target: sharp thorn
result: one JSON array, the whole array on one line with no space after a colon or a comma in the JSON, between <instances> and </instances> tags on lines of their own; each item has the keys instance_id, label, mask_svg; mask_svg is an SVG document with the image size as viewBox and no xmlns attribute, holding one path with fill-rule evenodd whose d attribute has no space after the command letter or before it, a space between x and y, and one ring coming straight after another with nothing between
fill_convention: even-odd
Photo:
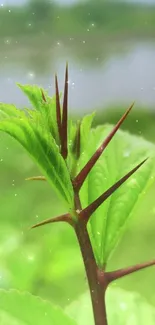
<instances>
[{"instance_id":1,"label":"sharp thorn","mask_svg":"<svg viewBox=\"0 0 155 325\"><path fill-rule=\"evenodd\" d=\"M116 133L128 115L132 108L134 104L133 102L132 104L127 110L118 122L114 127L110 133L95 152L87 163L75 178L73 181L74 188L77 190L81 190L80 189L87 176L97 161Z\"/></svg>"},{"instance_id":2,"label":"sharp thorn","mask_svg":"<svg viewBox=\"0 0 155 325\"><path fill-rule=\"evenodd\" d=\"M128 180L128 178L132 176L147 160L148 158L144 160L139 164L135 167L128 173L119 180L100 196L88 206L83 210L81 211L79 216L84 220L85 220L87 223L90 217L102 203L112 195L124 182Z\"/></svg>"},{"instance_id":3,"label":"sharp thorn","mask_svg":"<svg viewBox=\"0 0 155 325\"><path fill-rule=\"evenodd\" d=\"M117 270L115 271L109 272L105 272L105 275L106 281L109 285L112 281L114 281L123 277L127 275L129 275L136 272L151 266L155 265L155 260L151 261L139 264L122 269Z\"/></svg>"},{"instance_id":4,"label":"sharp thorn","mask_svg":"<svg viewBox=\"0 0 155 325\"><path fill-rule=\"evenodd\" d=\"M81 141L80 136L80 130L81 122L79 121L77 125L77 129L74 141L73 147L73 151L75 155L77 160L79 159L80 155L80 139Z\"/></svg>"},{"instance_id":5,"label":"sharp thorn","mask_svg":"<svg viewBox=\"0 0 155 325\"><path fill-rule=\"evenodd\" d=\"M40 180L38 181L42 180L40 181L46 181L46 178L43 176L33 176L35 177L31 177L24 179L27 181L36 180Z\"/></svg>"},{"instance_id":6,"label":"sharp thorn","mask_svg":"<svg viewBox=\"0 0 155 325\"><path fill-rule=\"evenodd\" d=\"M61 222L66 222L73 226L73 221L70 215L71 214L66 214L59 216L45 220L32 226L31 229L32 229L42 226L52 223Z\"/></svg>"},{"instance_id":7,"label":"sharp thorn","mask_svg":"<svg viewBox=\"0 0 155 325\"><path fill-rule=\"evenodd\" d=\"M56 101L56 112L57 122L59 136L61 146L62 144L61 128L61 111L60 102L59 91L58 82L57 75L55 75L55 85Z\"/></svg>"},{"instance_id":8,"label":"sharp thorn","mask_svg":"<svg viewBox=\"0 0 155 325\"><path fill-rule=\"evenodd\" d=\"M63 105L62 118L62 129L61 127L62 133L62 142L61 153L64 159L66 159L68 154L68 149L67 136L68 118L68 64L66 64L65 80L64 93Z\"/></svg>"},{"instance_id":9,"label":"sharp thorn","mask_svg":"<svg viewBox=\"0 0 155 325\"><path fill-rule=\"evenodd\" d=\"M44 93L43 90L44 89L41 89L42 97L43 101L46 102L46 98Z\"/></svg>"}]
</instances>

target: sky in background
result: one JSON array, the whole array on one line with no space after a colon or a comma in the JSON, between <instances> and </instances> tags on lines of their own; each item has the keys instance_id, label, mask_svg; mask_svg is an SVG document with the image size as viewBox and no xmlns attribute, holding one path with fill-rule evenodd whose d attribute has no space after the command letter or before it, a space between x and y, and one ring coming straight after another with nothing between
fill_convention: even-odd
<instances>
[{"instance_id":1,"label":"sky in background","mask_svg":"<svg viewBox=\"0 0 155 325\"><path fill-rule=\"evenodd\" d=\"M10 6L13 5L22 5L29 1L30 0L0 0L0 4L5 6L6 5ZM155 4L155 0L124 0L125 3L125 1L127 2L142 3L151 4ZM80 0L54 0L54 2L62 4L72 4L79 1ZM53 0L49 0L49 2L51 1ZM117 0L113 1L116 2L116 1Z\"/></svg>"}]
</instances>

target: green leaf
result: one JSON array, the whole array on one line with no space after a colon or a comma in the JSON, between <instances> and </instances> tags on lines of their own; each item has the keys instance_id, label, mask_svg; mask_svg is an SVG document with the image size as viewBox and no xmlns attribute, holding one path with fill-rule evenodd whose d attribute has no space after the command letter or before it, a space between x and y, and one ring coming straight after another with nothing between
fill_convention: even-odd
<instances>
[{"instance_id":1,"label":"green leaf","mask_svg":"<svg viewBox=\"0 0 155 325\"><path fill-rule=\"evenodd\" d=\"M84 196L83 205L87 205L93 201L117 181L145 158L150 157L146 163L127 181L108 199L98 208L91 218L89 225L89 230L95 254L98 264L102 266L106 263L121 237L131 217L135 217L135 209L141 201L154 180L155 172L154 164L155 160L153 157L155 152L155 146L142 138L130 135L127 132L119 131L115 136L90 173L87 180L88 185L81 197ZM91 144L88 148L87 155L87 159L90 157L110 131L113 126L105 126L92 130L92 136L90 140Z\"/></svg>"},{"instance_id":2,"label":"green leaf","mask_svg":"<svg viewBox=\"0 0 155 325\"><path fill-rule=\"evenodd\" d=\"M50 302L45 301L38 297L32 295L28 293L20 293L14 290L6 291L0 289L0 325L35 325L33 324L41 325L61 325L59 324L68 325L75 325L76 323L70 318L58 307L53 306ZM6 322L7 319L7 324Z\"/></svg>"},{"instance_id":3,"label":"green leaf","mask_svg":"<svg viewBox=\"0 0 155 325\"><path fill-rule=\"evenodd\" d=\"M88 154L90 145L90 143L92 147L91 139L91 135L92 131L91 126L93 121L94 115L95 117L95 112L91 114L84 116L81 122L80 129L80 157L78 163L76 162L78 161L73 161L73 165L74 163L76 166L74 177L75 177L84 165L87 163L88 159ZM88 201L88 178L87 178L84 183L81 189L80 194L83 208L87 205ZM72 133L75 139L76 130L76 126L75 123L72 127Z\"/></svg>"},{"instance_id":4,"label":"green leaf","mask_svg":"<svg viewBox=\"0 0 155 325\"><path fill-rule=\"evenodd\" d=\"M54 186L57 191L69 205L71 208L73 204L73 191L71 182L68 170L64 161L59 151L59 149L49 131L46 127L46 125L40 123L40 119L31 119L27 117L22 118L19 111L19 116L11 118L3 118L0 122L0 130L6 132L18 141L27 151L36 163L40 168L43 174L47 179L52 186ZM4 111L5 113L5 106Z\"/></svg>"},{"instance_id":5,"label":"green leaf","mask_svg":"<svg viewBox=\"0 0 155 325\"><path fill-rule=\"evenodd\" d=\"M136 325L147 325L145 324L154 325L155 323L155 309L144 300L139 294L135 293L127 292L119 288L115 289L113 288L109 288L106 295L106 305L107 311L108 325L131 325L129 324ZM94 325L93 315L91 303L90 296L88 292L84 293L78 300L70 304L66 309L66 311L70 317L72 317L77 320L78 325L88 324L90 325Z\"/></svg>"},{"instance_id":6,"label":"green leaf","mask_svg":"<svg viewBox=\"0 0 155 325\"><path fill-rule=\"evenodd\" d=\"M80 125L80 156L81 154L80 160L82 161L84 157L85 151L87 147L88 143L88 141L91 131L91 126L95 113L92 113L92 114L84 116L81 122L78 119L77 123L76 123L71 120L68 121L68 130L69 148L69 152L67 160L68 167L72 178L74 178L77 173L79 164L78 164L75 147L76 139L77 135L77 131Z\"/></svg>"},{"instance_id":7,"label":"green leaf","mask_svg":"<svg viewBox=\"0 0 155 325\"><path fill-rule=\"evenodd\" d=\"M42 97L41 88L39 86L35 85L22 85L18 83L17 84L18 86L24 93L28 98L30 101L32 105L35 109L40 110L40 107L43 101Z\"/></svg>"},{"instance_id":8,"label":"green leaf","mask_svg":"<svg viewBox=\"0 0 155 325\"><path fill-rule=\"evenodd\" d=\"M18 83L19 88L26 94L35 110L41 113L42 122L44 122L46 126L49 130L56 141L58 145L59 143L59 138L57 125L56 118L56 110L55 97L52 98L48 96L47 92L45 90L44 92L46 100L46 102L43 100L42 95L41 88L36 85L22 85Z\"/></svg>"},{"instance_id":9,"label":"green leaf","mask_svg":"<svg viewBox=\"0 0 155 325\"><path fill-rule=\"evenodd\" d=\"M81 122L80 131L80 141L81 153L83 153L89 144L90 131L93 120L95 116L95 112L92 112L94 113L84 116Z\"/></svg>"},{"instance_id":10,"label":"green leaf","mask_svg":"<svg viewBox=\"0 0 155 325\"><path fill-rule=\"evenodd\" d=\"M17 117L25 117L25 112L22 110L17 109L14 105L10 104L8 104L0 103L0 117L4 119L4 118Z\"/></svg>"}]
</instances>

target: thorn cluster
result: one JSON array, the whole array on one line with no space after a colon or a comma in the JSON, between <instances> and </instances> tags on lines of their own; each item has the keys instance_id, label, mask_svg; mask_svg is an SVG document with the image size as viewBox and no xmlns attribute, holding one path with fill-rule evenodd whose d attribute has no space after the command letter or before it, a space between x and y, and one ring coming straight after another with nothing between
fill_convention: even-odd
<instances>
[{"instance_id":1,"label":"thorn cluster","mask_svg":"<svg viewBox=\"0 0 155 325\"><path fill-rule=\"evenodd\" d=\"M61 107L60 102L58 82L57 75L55 75L55 85L56 103L56 107L57 125L60 139L61 147L61 153L64 159L67 159L68 149L67 137L68 119L68 64L66 64L63 105L62 114L61 113ZM106 148L120 127L127 117L133 107L134 103L126 110L126 111L117 123L92 156L86 164L78 174L72 181L74 192L76 195L76 199L79 195L79 192L86 178L100 157L103 152ZM91 216L102 203L106 200L131 176L143 165L148 158L140 163L114 184L89 205L84 209L81 208L77 214L78 216L78 221L83 220L87 224ZM77 128L76 135L74 141L73 151L78 159L80 155L80 128L81 124L79 123ZM37 225L40 226L51 222L62 221L70 222L71 215L67 214L67 219L65 214L54 219L50 219ZM27 180L46 180L45 177L39 176L27 178ZM45 102L46 100L45 96L42 89L42 96Z\"/></svg>"}]
</instances>

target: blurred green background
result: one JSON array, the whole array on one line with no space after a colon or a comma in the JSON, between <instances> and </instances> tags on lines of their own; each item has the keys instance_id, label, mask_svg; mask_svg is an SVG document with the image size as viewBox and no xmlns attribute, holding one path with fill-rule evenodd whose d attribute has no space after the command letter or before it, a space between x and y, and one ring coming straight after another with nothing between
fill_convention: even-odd
<instances>
[{"instance_id":1,"label":"blurred green background","mask_svg":"<svg viewBox=\"0 0 155 325\"><path fill-rule=\"evenodd\" d=\"M141 135L155 143L155 66L154 62L155 54L155 0L113 2L101 0L75 1L24 0L5 0L0 6L0 101L16 104L20 108L28 105L27 100L16 86L16 82L37 84L48 89L50 94L54 94L54 72L58 73L61 90L63 85L65 62L69 61L69 98L70 114L75 118L93 110L97 111L95 124L107 122L115 123L124 111L135 99L135 107L123 127L135 134ZM27 182L24 178L40 174L23 149L13 140L1 133L0 135L0 283L0 288L15 288L29 291L64 306L75 299L87 289L87 284L82 261L76 239L71 229L66 225L61 224L30 230L30 226L37 222L65 211L64 207L46 182ZM132 221L110 262L108 268L113 269L155 258L155 207L154 202L155 186L153 186L137 214L137 219ZM151 268L119 281L115 285L130 290L136 290L146 297L149 302L155 305L155 268Z\"/></svg>"}]
</instances>

